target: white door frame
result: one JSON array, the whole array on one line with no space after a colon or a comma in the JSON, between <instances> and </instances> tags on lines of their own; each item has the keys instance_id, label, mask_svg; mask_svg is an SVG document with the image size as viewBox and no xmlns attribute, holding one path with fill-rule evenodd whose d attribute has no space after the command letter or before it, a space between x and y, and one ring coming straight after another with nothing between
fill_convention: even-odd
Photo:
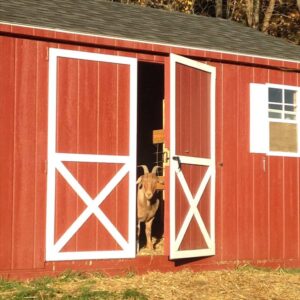
<instances>
[{"instance_id":1,"label":"white door frame","mask_svg":"<svg viewBox=\"0 0 300 300\"><path fill-rule=\"evenodd\" d=\"M47 189L46 235L46 261L93 259L126 258L130 258L135 257L136 251L136 172L136 153L137 87L137 59L133 58L78 51L50 48L49 51L49 72L48 113L48 166ZM57 93L57 63L58 57L128 65L130 69L130 124L129 143L130 147L128 156L84 154L72 153L58 153L56 150L56 127L57 115L56 111ZM100 223L104 226L121 248L121 250L96 251L84 251L62 252L60 251L72 237L93 213ZM87 207L66 231L62 235L56 242L55 239L55 188L56 172L58 172L78 195ZM113 163L124 164L121 168L93 200L90 196L63 164L68 161L75 162L104 163ZM99 207L109 194L129 172L128 213L128 238L127 241Z\"/></svg>"},{"instance_id":2,"label":"white door frame","mask_svg":"<svg viewBox=\"0 0 300 300\"><path fill-rule=\"evenodd\" d=\"M215 91L216 71L214 67L177 55L171 53L170 58L170 259L175 259L215 255ZM179 63L211 74L210 99L210 149L211 157L199 157L179 156L176 152L176 74L176 64ZM203 249L180 250L180 245L193 216L194 216L205 241L208 247ZM206 166L207 170L197 190L195 197L193 197L183 173L180 168L180 163L185 164L189 164L202 166ZM175 212L176 208L175 197L175 185L176 177L178 178L190 207L182 225L176 236L176 226ZM210 197L210 231L207 230L197 207L206 186L210 181Z\"/></svg>"}]
</instances>

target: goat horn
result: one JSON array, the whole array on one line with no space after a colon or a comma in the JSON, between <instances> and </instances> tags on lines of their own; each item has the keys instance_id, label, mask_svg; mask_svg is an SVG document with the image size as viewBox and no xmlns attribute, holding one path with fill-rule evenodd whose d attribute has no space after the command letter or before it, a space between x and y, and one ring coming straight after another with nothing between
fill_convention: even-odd
<instances>
[{"instance_id":1,"label":"goat horn","mask_svg":"<svg viewBox=\"0 0 300 300\"><path fill-rule=\"evenodd\" d=\"M144 174L150 173L149 172L148 167L145 165L138 165L138 167L142 167L144 172Z\"/></svg>"},{"instance_id":2,"label":"goat horn","mask_svg":"<svg viewBox=\"0 0 300 300\"><path fill-rule=\"evenodd\" d=\"M154 166L151 172L151 173L156 174L158 168L162 168L159 166Z\"/></svg>"}]
</instances>

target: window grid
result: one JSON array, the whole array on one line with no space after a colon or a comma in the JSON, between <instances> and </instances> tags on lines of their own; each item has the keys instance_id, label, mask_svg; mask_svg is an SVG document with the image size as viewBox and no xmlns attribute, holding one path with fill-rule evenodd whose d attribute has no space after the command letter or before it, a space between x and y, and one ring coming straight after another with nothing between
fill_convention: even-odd
<instances>
[{"instance_id":1,"label":"window grid","mask_svg":"<svg viewBox=\"0 0 300 300\"><path fill-rule=\"evenodd\" d=\"M268 115L270 120L274 121L278 120L279 121L283 121L289 123L297 123L297 90L279 88L269 87L268 92Z\"/></svg>"}]
</instances>

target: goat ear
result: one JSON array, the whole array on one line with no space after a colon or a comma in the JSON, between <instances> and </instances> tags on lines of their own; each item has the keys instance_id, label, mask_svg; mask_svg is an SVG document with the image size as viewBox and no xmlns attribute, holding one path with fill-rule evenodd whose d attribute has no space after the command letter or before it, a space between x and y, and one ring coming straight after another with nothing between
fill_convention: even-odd
<instances>
[{"instance_id":1,"label":"goat ear","mask_svg":"<svg viewBox=\"0 0 300 300\"><path fill-rule=\"evenodd\" d=\"M137 184L141 183L142 179L142 176L141 176L137 179L136 184Z\"/></svg>"}]
</instances>

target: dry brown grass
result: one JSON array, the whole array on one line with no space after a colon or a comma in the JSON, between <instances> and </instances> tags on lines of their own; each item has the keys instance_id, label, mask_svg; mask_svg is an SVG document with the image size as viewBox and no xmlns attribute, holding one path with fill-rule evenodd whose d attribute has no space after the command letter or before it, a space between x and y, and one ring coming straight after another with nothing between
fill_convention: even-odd
<instances>
[{"instance_id":1,"label":"dry brown grass","mask_svg":"<svg viewBox=\"0 0 300 300\"><path fill-rule=\"evenodd\" d=\"M149 299L170 299L174 300L195 299L204 299L208 300L213 299L224 300L228 299L232 300L237 299L262 299L283 300L288 299L293 300L300 299L300 270L289 271L285 270L276 270L256 269L252 267L246 266L235 270L202 272L194 272L187 270L166 273L152 272L139 276L131 273L124 276L111 277L100 274L80 274L72 273L63 275L55 279L48 279L44 281L24 283L23 289L29 289L33 286L40 288L37 292L18 294L18 289L16 288L10 290L0 289L0 299L24 299L21 297L14 297L14 295L31 295L29 299L138 299L142 300Z\"/></svg>"},{"instance_id":2,"label":"dry brown grass","mask_svg":"<svg viewBox=\"0 0 300 300\"><path fill-rule=\"evenodd\" d=\"M106 277L97 280L96 286L101 289L113 291L119 291L127 289L136 289L142 293L149 299L176 299L180 300L189 299L231 299L229 300L238 299L292 299L290 300L300 299L300 273L294 274L281 271L267 271L257 270L253 268L241 268L236 270L228 271L198 272L192 272L188 270L174 273L164 273L152 272L142 276L111 278Z\"/></svg>"}]
</instances>

